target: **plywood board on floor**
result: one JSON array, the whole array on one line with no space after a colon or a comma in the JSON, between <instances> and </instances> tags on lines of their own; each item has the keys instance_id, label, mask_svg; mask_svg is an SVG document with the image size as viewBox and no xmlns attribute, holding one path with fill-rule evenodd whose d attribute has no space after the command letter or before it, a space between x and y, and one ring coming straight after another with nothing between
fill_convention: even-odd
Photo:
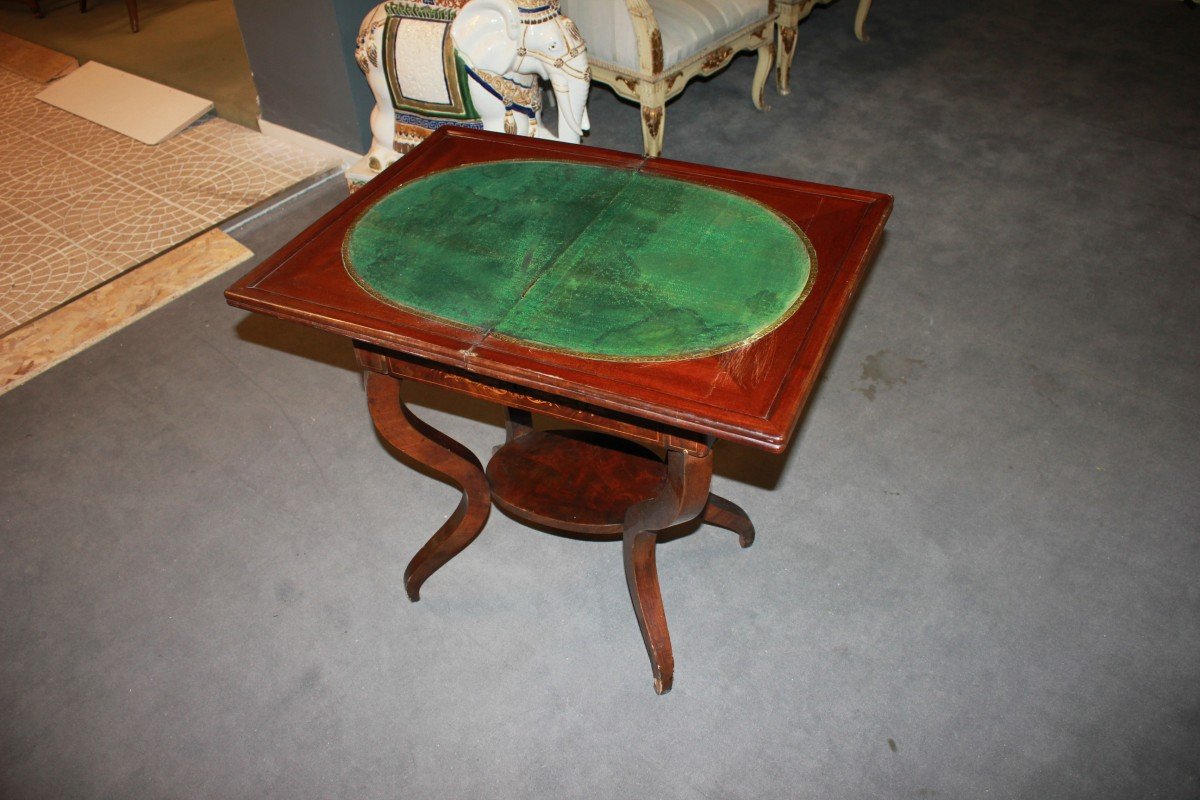
<instances>
[{"instance_id":1,"label":"plywood board on floor","mask_svg":"<svg viewBox=\"0 0 1200 800\"><path fill-rule=\"evenodd\" d=\"M213 108L210 101L92 61L38 93L37 99L116 131L146 144L156 145L179 132Z\"/></svg>"},{"instance_id":2,"label":"plywood board on floor","mask_svg":"<svg viewBox=\"0 0 1200 800\"><path fill-rule=\"evenodd\" d=\"M195 287L245 261L254 254L219 229L213 229L48 314L0 338L0 394L14 388L146 315Z\"/></svg>"}]
</instances>

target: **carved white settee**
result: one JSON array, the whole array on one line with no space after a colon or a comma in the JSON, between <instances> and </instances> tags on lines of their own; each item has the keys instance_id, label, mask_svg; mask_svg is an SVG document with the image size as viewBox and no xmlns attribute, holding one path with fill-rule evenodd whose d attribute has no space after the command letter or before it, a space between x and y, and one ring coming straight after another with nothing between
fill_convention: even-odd
<instances>
[{"instance_id":1,"label":"carved white settee","mask_svg":"<svg viewBox=\"0 0 1200 800\"><path fill-rule=\"evenodd\" d=\"M750 94L757 109L765 110L764 91L771 69L775 46L775 0L561 0L562 9L577 24L587 44L593 80L608 84L621 96L640 104L645 154L656 157L662 150L666 101L682 92L687 82L698 75L710 75L723 68L739 50L756 50L759 57Z\"/></svg>"}]
</instances>

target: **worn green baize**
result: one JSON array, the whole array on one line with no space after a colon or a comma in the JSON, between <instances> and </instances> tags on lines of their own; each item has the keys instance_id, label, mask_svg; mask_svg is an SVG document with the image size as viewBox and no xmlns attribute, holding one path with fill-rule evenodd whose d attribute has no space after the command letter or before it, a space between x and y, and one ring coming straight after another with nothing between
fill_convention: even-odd
<instances>
[{"instance_id":1,"label":"worn green baize","mask_svg":"<svg viewBox=\"0 0 1200 800\"><path fill-rule=\"evenodd\" d=\"M344 254L347 269L364 288L389 303L474 328L586 356L628 360L684 358L731 348L771 329L789 315L804 297L816 267L802 233L788 221L746 197L681 181L615 168L553 162L515 161L463 167L431 175L398 188L369 209L348 232Z\"/></svg>"}]
</instances>

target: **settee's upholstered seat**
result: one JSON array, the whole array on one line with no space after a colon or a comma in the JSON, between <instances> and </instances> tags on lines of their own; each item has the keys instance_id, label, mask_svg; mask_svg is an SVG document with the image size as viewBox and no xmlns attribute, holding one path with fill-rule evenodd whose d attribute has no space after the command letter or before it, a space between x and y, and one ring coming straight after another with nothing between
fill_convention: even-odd
<instances>
[{"instance_id":1,"label":"settee's upholstered seat","mask_svg":"<svg viewBox=\"0 0 1200 800\"><path fill-rule=\"evenodd\" d=\"M708 45L763 19L767 5L761 0L650 0L662 41L664 68L669 68L704 50ZM588 24L584 31L591 33L592 38L588 38L589 58L630 69L637 69L639 65L636 38L631 17L623 2L609 3L584 0L588 15L611 18L607 26L576 22L580 25Z\"/></svg>"},{"instance_id":2,"label":"settee's upholstered seat","mask_svg":"<svg viewBox=\"0 0 1200 800\"><path fill-rule=\"evenodd\" d=\"M620 95L639 103L641 107L645 154L658 155L662 149L665 101L683 91L688 81L698 75L709 75L725 67L737 51L757 50L759 59L752 88L754 106L765 110L763 95L774 52L775 0L562 0L563 11L577 24L587 44L593 79L610 86Z\"/></svg>"}]
</instances>

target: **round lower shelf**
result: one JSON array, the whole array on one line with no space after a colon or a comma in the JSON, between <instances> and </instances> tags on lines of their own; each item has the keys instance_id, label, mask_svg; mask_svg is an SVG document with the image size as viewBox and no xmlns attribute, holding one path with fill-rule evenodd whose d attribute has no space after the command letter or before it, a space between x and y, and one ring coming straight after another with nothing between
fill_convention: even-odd
<instances>
[{"instance_id":1,"label":"round lower shelf","mask_svg":"<svg viewBox=\"0 0 1200 800\"><path fill-rule=\"evenodd\" d=\"M553 528L584 534L612 534L621 532L626 511L633 505L657 495L666 476L666 465L652 451L617 437L582 431L546 431L529 433L506 444L497 451L487 466L487 474L495 503L503 509L521 518Z\"/></svg>"}]
</instances>

